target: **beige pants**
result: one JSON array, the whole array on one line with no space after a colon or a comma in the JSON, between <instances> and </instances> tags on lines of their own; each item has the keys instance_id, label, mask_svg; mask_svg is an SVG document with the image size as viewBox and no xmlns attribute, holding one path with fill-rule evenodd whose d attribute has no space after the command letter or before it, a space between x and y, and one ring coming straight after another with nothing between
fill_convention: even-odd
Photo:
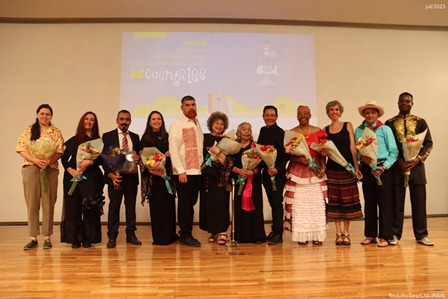
<instances>
[{"instance_id":1,"label":"beige pants","mask_svg":"<svg viewBox=\"0 0 448 299\"><path fill-rule=\"evenodd\" d=\"M40 235L39 226L39 218L40 208L42 205L42 235L49 236L53 234L53 228L54 208L57 198L58 176L59 170L48 167L46 168L47 186L47 192L44 192L40 172L40 168L35 165L25 166L22 169L24 194L27 207L28 217L28 222L29 236L34 237Z\"/></svg>"}]
</instances>

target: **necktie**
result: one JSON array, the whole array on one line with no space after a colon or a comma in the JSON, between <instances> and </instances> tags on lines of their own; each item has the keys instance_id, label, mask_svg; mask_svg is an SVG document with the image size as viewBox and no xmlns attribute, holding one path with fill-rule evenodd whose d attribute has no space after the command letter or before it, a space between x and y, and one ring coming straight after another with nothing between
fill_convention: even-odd
<instances>
[{"instance_id":1,"label":"necktie","mask_svg":"<svg viewBox=\"0 0 448 299\"><path fill-rule=\"evenodd\" d=\"M126 133L124 132L120 133L123 134L122 145L122 149L123 151L127 151L128 149L128 141L126 135Z\"/></svg>"}]
</instances>

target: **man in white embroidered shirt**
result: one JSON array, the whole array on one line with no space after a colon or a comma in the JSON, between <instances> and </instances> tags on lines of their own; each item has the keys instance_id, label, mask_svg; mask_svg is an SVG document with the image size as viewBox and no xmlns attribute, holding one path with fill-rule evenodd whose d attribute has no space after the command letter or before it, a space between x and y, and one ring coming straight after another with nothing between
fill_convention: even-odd
<instances>
[{"instance_id":1,"label":"man in white embroidered shirt","mask_svg":"<svg viewBox=\"0 0 448 299\"><path fill-rule=\"evenodd\" d=\"M178 219L180 239L180 243L184 245L198 247L202 244L197 239L192 236L192 231L194 212L194 205L197 203L201 180L201 167L203 160L203 133L197 119L196 100L191 96L184 96L181 101L181 109L184 113L176 119L171 126L169 132L169 149L173 169L174 181L177 187L178 203Z\"/></svg>"}]
</instances>

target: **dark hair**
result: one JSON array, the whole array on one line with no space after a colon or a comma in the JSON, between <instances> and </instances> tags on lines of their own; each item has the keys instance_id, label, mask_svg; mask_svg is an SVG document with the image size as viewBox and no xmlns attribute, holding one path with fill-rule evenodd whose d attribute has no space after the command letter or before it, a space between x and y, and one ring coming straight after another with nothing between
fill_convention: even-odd
<instances>
[{"instance_id":1,"label":"dark hair","mask_svg":"<svg viewBox=\"0 0 448 299\"><path fill-rule=\"evenodd\" d=\"M155 133L150 125L150 122L152 115L157 114L161 115L162 123L161 127L160 129L162 142L168 140L168 134L166 130L165 123L163 116L159 111L152 111L149 115L147 119L146 128L144 133L143 134L142 139L143 139L149 143L147 144L154 144L154 142L153 142L156 138L156 137Z\"/></svg>"},{"instance_id":2,"label":"dark hair","mask_svg":"<svg viewBox=\"0 0 448 299\"><path fill-rule=\"evenodd\" d=\"M404 92L400 94L399 97L400 98L403 96L409 96L412 100L413 98L412 94L409 93L409 92Z\"/></svg>"},{"instance_id":3,"label":"dark hair","mask_svg":"<svg viewBox=\"0 0 448 299\"><path fill-rule=\"evenodd\" d=\"M330 108L334 106L338 106L342 115L343 111L344 113L344 108L340 102L336 100L332 101L331 101L327 103L326 108L326 112L328 116L329 110Z\"/></svg>"},{"instance_id":4,"label":"dark hair","mask_svg":"<svg viewBox=\"0 0 448 299\"><path fill-rule=\"evenodd\" d=\"M36 140L40 138L40 125L37 117L36 120L34 124L32 125L31 130L31 136L30 140L32 141ZM36 114L40 112L41 109L49 109L52 117L53 115L53 111L50 105L46 104L42 104L37 108L36 113ZM50 124L51 126L51 121Z\"/></svg>"},{"instance_id":5,"label":"dark hair","mask_svg":"<svg viewBox=\"0 0 448 299\"><path fill-rule=\"evenodd\" d=\"M186 101L195 101L194 97L193 97L189 95L185 96L181 99L181 104L182 104Z\"/></svg>"},{"instance_id":6,"label":"dark hair","mask_svg":"<svg viewBox=\"0 0 448 299\"><path fill-rule=\"evenodd\" d=\"M119 115L121 113L126 113L130 115L131 117L131 113L127 110L123 109L124 110L120 110L117 114L117 120Z\"/></svg>"},{"instance_id":7,"label":"dark hair","mask_svg":"<svg viewBox=\"0 0 448 299\"><path fill-rule=\"evenodd\" d=\"M229 122L228 118L226 114L218 111L214 112L209 116L209 117L207 121L207 126L210 132L212 132L212 127L216 120L222 120L224 124L224 131L227 130L228 126L229 126Z\"/></svg>"},{"instance_id":8,"label":"dark hair","mask_svg":"<svg viewBox=\"0 0 448 299\"><path fill-rule=\"evenodd\" d=\"M263 115L264 115L266 110L271 109L273 109L275 111L275 115L278 116L278 111L276 107L272 105L268 105L264 107L263 110Z\"/></svg>"},{"instance_id":9,"label":"dark hair","mask_svg":"<svg viewBox=\"0 0 448 299\"><path fill-rule=\"evenodd\" d=\"M85 113L84 113L80 119L76 130L75 140L80 144L89 140L100 138L98 120L96 114L93 112L89 111ZM84 121L87 115L89 115L89 114L93 115L95 119L95 122L92 128L91 133L91 137L86 136L86 131L84 125Z\"/></svg>"}]
</instances>

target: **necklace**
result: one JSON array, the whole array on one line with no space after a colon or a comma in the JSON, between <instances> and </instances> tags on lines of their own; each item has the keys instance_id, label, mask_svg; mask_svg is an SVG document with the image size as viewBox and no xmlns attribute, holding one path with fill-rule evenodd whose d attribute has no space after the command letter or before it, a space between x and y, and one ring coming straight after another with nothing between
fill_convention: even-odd
<instances>
[{"instance_id":1,"label":"necklace","mask_svg":"<svg viewBox=\"0 0 448 299\"><path fill-rule=\"evenodd\" d=\"M308 135L303 134L301 127L299 126L300 133L303 135L304 135L305 138L308 138L310 135L311 128L312 127L308 126Z\"/></svg>"}]
</instances>

